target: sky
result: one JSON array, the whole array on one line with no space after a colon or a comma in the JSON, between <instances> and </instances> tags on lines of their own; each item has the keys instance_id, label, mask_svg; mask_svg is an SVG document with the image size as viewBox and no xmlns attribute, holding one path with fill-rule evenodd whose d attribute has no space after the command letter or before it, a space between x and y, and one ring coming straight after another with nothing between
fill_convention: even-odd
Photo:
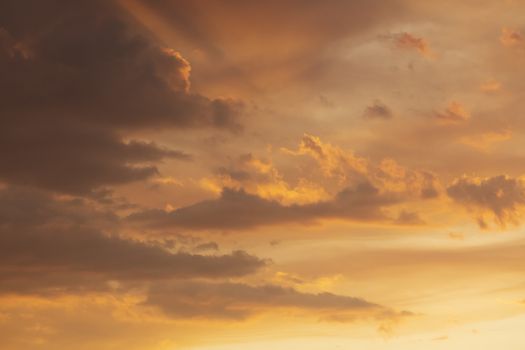
<instances>
[{"instance_id":1,"label":"sky","mask_svg":"<svg viewBox=\"0 0 525 350\"><path fill-rule=\"evenodd\" d=\"M525 240L523 223L525 210L525 79L525 1L307 0L77 0L5 0L0 2L0 342L1 350L238 350L287 349L432 350L494 349L521 350L525 347Z\"/></svg>"}]
</instances>

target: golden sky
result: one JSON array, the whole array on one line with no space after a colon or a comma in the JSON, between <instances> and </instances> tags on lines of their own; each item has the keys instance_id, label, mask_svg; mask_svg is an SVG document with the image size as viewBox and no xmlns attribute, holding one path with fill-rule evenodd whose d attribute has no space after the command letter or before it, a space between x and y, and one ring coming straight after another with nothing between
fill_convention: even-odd
<instances>
[{"instance_id":1,"label":"golden sky","mask_svg":"<svg viewBox=\"0 0 525 350\"><path fill-rule=\"evenodd\" d=\"M525 89L525 1L307 0L78 0L8 0L0 2L0 346L1 350L290 350L402 350L525 349L525 238L523 234L525 206Z\"/></svg>"}]
</instances>

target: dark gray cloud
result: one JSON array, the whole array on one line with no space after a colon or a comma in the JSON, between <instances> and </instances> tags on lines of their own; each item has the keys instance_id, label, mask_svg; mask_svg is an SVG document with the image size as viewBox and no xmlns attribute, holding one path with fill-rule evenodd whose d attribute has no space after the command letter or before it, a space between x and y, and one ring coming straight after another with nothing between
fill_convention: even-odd
<instances>
[{"instance_id":1,"label":"dark gray cloud","mask_svg":"<svg viewBox=\"0 0 525 350\"><path fill-rule=\"evenodd\" d=\"M3 102L0 106L0 154L3 160L0 166L0 179L9 182L34 186L72 193L88 192L99 187L143 179L155 174L157 170L151 163L166 158L187 158L183 152L164 149L154 144L124 141L126 132L164 127L184 128L211 127L233 130L239 130L238 114L241 107L238 102L222 99L211 99L189 91L189 63L176 51L163 47L112 1L49 1L45 5L35 0L3 1L0 6L0 93Z\"/></svg>"},{"instance_id":2,"label":"dark gray cloud","mask_svg":"<svg viewBox=\"0 0 525 350\"><path fill-rule=\"evenodd\" d=\"M344 314L350 312L369 314L387 309L377 304L372 303L360 298L337 295L330 293L305 293L289 288L273 285L252 286L239 283L221 283L185 282L183 283L156 283L149 291L146 304L158 307L168 315L177 318L199 317L206 318L237 319L244 319L254 314L262 312L266 309L289 308L323 311L334 314Z\"/></svg>"},{"instance_id":3,"label":"dark gray cloud","mask_svg":"<svg viewBox=\"0 0 525 350\"><path fill-rule=\"evenodd\" d=\"M100 130L82 130L75 128L63 128L59 126L43 126L38 129L32 128L0 129L0 154L2 158L0 165L0 178L12 184L32 186L77 194L88 194L103 186L112 185L145 179L158 173L155 163L167 158L189 161L191 157L183 152L162 148L153 143L135 141L125 142L112 133Z\"/></svg>"},{"instance_id":4,"label":"dark gray cloud","mask_svg":"<svg viewBox=\"0 0 525 350\"><path fill-rule=\"evenodd\" d=\"M481 179L464 177L458 179L451 185L447 189L448 195L457 202L470 208L490 211L494 216L497 223L503 226L509 223L517 223L519 219L520 215L518 211L519 207L525 205L525 187L522 180L518 178L513 178L503 175ZM481 216L478 220L480 227L486 228L487 224Z\"/></svg>"},{"instance_id":5,"label":"dark gray cloud","mask_svg":"<svg viewBox=\"0 0 525 350\"><path fill-rule=\"evenodd\" d=\"M237 251L223 255L202 255L170 251L160 244L153 242L127 238L113 233L118 230L117 218L111 214L91 209L81 200L60 200L30 191L9 188L0 191L0 292L39 293L64 290L103 289L106 282L113 280L131 282L178 278L219 278L243 276L254 272L263 267L266 263L262 260L243 251Z\"/></svg>"},{"instance_id":6,"label":"dark gray cloud","mask_svg":"<svg viewBox=\"0 0 525 350\"><path fill-rule=\"evenodd\" d=\"M14 232L41 227L51 228L56 226L61 227L95 227L103 229L114 227L118 224L118 217L110 211L98 210L90 206L87 200L79 198L68 198L56 199L47 192L24 188L11 186L0 189L0 229L5 231L9 230Z\"/></svg>"},{"instance_id":7,"label":"dark gray cloud","mask_svg":"<svg viewBox=\"0 0 525 350\"><path fill-rule=\"evenodd\" d=\"M308 293L276 285L252 285L231 282L232 278L242 277L256 272L265 266L266 262L243 251L235 251L229 254L203 255L172 250L169 243L128 238L109 232L118 232L121 224L117 216L100 209L94 209L87 200L51 196L47 193L23 188L8 187L0 190L0 294L33 295L52 297L64 294L101 293L122 294L132 290L146 293L145 305L157 307L169 317L178 318L213 318L241 320L261 312L283 309L294 309L300 311L316 310L316 317L349 321L359 317L380 319L398 317L398 313L387 308L360 298L326 293ZM213 251L218 249L216 242L205 242L195 246L195 251Z\"/></svg>"},{"instance_id":8,"label":"dark gray cloud","mask_svg":"<svg viewBox=\"0 0 525 350\"><path fill-rule=\"evenodd\" d=\"M367 119L392 119L393 117L393 113L390 108L379 100L375 100L373 104L369 106L367 106L363 114L363 117Z\"/></svg>"},{"instance_id":9,"label":"dark gray cloud","mask_svg":"<svg viewBox=\"0 0 525 350\"><path fill-rule=\"evenodd\" d=\"M0 19L5 32L12 37L10 46L15 54L11 54L4 49L2 53L2 93L6 101L3 105L4 120L18 123L20 118L44 124L51 122L65 122L80 123L91 126L115 127L123 129L150 127L176 126L180 127L203 126L235 127L236 121L229 118L229 100L211 100L203 96L189 93L188 69L190 64L175 51L163 47L134 22L119 8L110 1L80 1L73 4L67 1L56 1L47 6L39 6L35 0L17 1L9 1L1 9ZM16 21L22 21L19 16L28 16L26 26L18 29ZM36 15L28 15L28 8L41 11L34 22L30 22ZM18 54L17 47L21 47L28 55Z\"/></svg>"},{"instance_id":10,"label":"dark gray cloud","mask_svg":"<svg viewBox=\"0 0 525 350\"><path fill-rule=\"evenodd\" d=\"M352 188L348 188L338 193L332 200L304 205L283 205L276 201L264 199L255 195L246 193L245 191L225 188L218 199L207 200L169 212L158 209L148 210L135 213L129 216L128 221L155 228L178 227L193 229L244 229L253 227L286 223L311 223L324 218L341 218L355 220L383 220L387 218L382 208L397 203L401 200L397 195L384 194L368 183L362 183Z\"/></svg>"}]
</instances>

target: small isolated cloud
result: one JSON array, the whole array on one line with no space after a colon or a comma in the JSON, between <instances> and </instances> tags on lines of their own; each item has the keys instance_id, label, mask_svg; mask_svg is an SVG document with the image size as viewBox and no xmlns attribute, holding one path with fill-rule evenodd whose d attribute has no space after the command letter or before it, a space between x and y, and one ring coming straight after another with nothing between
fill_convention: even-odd
<instances>
[{"instance_id":1,"label":"small isolated cloud","mask_svg":"<svg viewBox=\"0 0 525 350\"><path fill-rule=\"evenodd\" d=\"M513 178L503 175L498 176L483 178L477 178L463 177L455 180L452 185L447 188L448 195L456 202L463 205L472 210L476 211L478 216L478 223L481 228L486 228L487 224L483 216L487 212L493 216L496 223L504 228L508 223L517 224L521 216L520 210L525 204L525 186L523 182L520 178Z\"/></svg>"},{"instance_id":2,"label":"small isolated cloud","mask_svg":"<svg viewBox=\"0 0 525 350\"><path fill-rule=\"evenodd\" d=\"M444 122L451 123L457 123L467 121L470 117L470 113L466 110L464 106L458 102L452 100L445 109L445 110L435 113L435 117L440 120Z\"/></svg>"},{"instance_id":3,"label":"small isolated cloud","mask_svg":"<svg viewBox=\"0 0 525 350\"><path fill-rule=\"evenodd\" d=\"M499 81L491 79L484 82L479 87L481 91L489 94L494 93L501 91L502 87L502 85Z\"/></svg>"},{"instance_id":4,"label":"small isolated cloud","mask_svg":"<svg viewBox=\"0 0 525 350\"><path fill-rule=\"evenodd\" d=\"M518 30L505 27L501 30L500 38L500 42L503 46L508 47L514 47L522 45L525 39L522 33Z\"/></svg>"},{"instance_id":5,"label":"small isolated cloud","mask_svg":"<svg viewBox=\"0 0 525 350\"><path fill-rule=\"evenodd\" d=\"M416 36L410 33L406 32L399 32L401 33L389 34L386 38L390 40L396 48L403 50L414 51L423 56L428 58L432 57L432 51L428 43L424 38Z\"/></svg>"},{"instance_id":6,"label":"small isolated cloud","mask_svg":"<svg viewBox=\"0 0 525 350\"><path fill-rule=\"evenodd\" d=\"M362 116L366 119L380 119L385 120L392 119L393 117L393 113L392 111L387 105L376 99L372 105L367 106Z\"/></svg>"},{"instance_id":7,"label":"small isolated cloud","mask_svg":"<svg viewBox=\"0 0 525 350\"><path fill-rule=\"evenodd\" d=\"M326 96L321 94L320 96L319 94L319 101L321 105L327 108L335 108L336 106L336 104L330 99Z\"/></svg>"},{"instance_id":8,"label":"small isolated cloud","mask_svg":"<svg viewBox=\"0 0 525 350\"><path fill-rule=\"evenodd\" d=\"M477 135L473 135L465 136L460 138L459 142L463 144L482 151L488 151L494 144L510 140L512 137L512 133L509 129L497 132L488 132Z\"/></svg>"}]
</instances>

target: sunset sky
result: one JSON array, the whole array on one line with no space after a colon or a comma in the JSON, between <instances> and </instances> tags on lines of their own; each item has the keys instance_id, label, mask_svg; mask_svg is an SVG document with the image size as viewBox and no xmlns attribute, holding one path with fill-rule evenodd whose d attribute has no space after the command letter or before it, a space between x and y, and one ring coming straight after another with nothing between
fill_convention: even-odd
<instances>
[{"instance_id":1,"label":"sunset sky","mask_svg":"<svg viewBox=\"0 0 525 350\"><path fill-rule=\"evenodd\" d=\"M406 350L525 350L525 1L309 0L0 0L0 350Z\"/></svg>"}]
</instances>

